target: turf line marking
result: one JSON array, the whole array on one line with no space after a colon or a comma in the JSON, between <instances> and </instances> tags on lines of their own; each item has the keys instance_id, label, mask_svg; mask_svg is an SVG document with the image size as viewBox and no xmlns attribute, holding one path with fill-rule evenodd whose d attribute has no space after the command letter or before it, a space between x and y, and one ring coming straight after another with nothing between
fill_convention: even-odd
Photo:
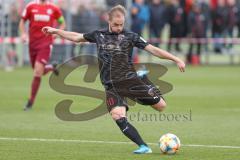
<instances>
[{"instance_id":1,"label":"turf line marking","mask_svg":"<svg viewBox=\"0 0 240 160\"><path fill-rule=\"evenodd\" d=\"M52 139L34 138L16 138L4 137L0 137L0 141L30 141L47 142L57 142L74 143L91 143L108 144L133 144L132 142L110 141L103 141L85 140L76 140L58 139ZM212 145L206 145L188 144L184 144L180 146L187 147L194 147L211 148L216 148L233 149L240 149L240 146L230 146ZM157 145L157 143L147 143L150 145Z\"/></svg>"}]
</instances>

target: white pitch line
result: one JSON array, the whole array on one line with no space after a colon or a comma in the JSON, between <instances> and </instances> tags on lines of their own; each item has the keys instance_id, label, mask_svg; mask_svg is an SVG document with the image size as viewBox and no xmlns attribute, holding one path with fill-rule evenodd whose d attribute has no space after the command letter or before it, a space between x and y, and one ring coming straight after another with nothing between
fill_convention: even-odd
<instances>
[{"instance_id":1,"label":"white pitch line","mask_svg":"<svg viewBox=\"0 0 240 160\"><path fill-rule=\"evenodd\" d=\"M188 147L197 147L212 148L218 148L233 149L240 149L240 146L227 146L213 145L202 145L190 144L186 144L188 145L183 145L181 146Z\"/></svg>"},{"instance_id":2,"label":"white pitch line","mask_svg":"<svg viewBox=\"0 0 240 160\"><path fill-rule=\"evenodd\" d=\"M47 142L57 142L74 143L90 143L107 144L133 144L132 142L128 142L114 141L103 141L85 140L76 140L58 139L52 139L34 138L16 138L4 137L0 137L0 141L30 141ZM189 144L181 145L181 146L186 147L194 147L211 148L216 148L233 149L240 149L240 146L230 146L212 145L205 145ZM147 143L150 145L159 145L156 143Z\"/></svg>"}]
</instances>

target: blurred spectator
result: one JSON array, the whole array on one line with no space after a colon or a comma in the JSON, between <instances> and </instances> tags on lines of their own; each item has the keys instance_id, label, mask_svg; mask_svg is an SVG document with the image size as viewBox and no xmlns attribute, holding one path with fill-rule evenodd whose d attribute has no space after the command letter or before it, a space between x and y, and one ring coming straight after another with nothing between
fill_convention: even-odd
<instances>
[{"instance_id":1,"label":"blurred spectator","mask_svg":"<svg viewBox=\"0 0 240 160\"><path fill-rule=\"evenodd\" d=\"M144 28L149 21L150 15L149 7L146 5L144 0L135 0L131 8L131 18L132 22L131 26L131 30L136 33L142 36L142 33ZM134 63L138 63L139 59L138 54L139 49L135 48L134 47L133 54L133 59Z\"/></svg>"},{"instance_id":2,"label":"blurred spectator","mask_svg":"<svg viewBox=\"0 0 240 160\"><path fill-rule=\"evenodd\" d=\"M2 25L3 21L2 17L3 11L2 10L2 6L0 3L0 36L1 38L3 34L2 33ZM2 44L0 42L0 50L2 48ZM1 59L1 52L0 54L0 61Z\"/></svg>"},{"instance_id":3,"label":"blurred spectator","mask_svg":"<svg viewBox=\"0 0 240 160\"><path fill-rule=\"evenodd\" d=\"M100 8L104 7L105 5L105 0L55 0L58 4L61 3L62 8L64 8L71 12L73 14L77 14L79 7L80 6L84 6L86 8L91 8L92 5L96 5Z\"/></svg>"},{"instance_id":4,"label":"blurred spectator","mask_svg":"<svg viewBox=\"0 0 240 160\"><path fill-rule=\"evenodd\" d=\"M214 38L223 38L224 36L224 32L226 28L227 25L228 13L226 6L225 0L218 0L217 8L212 11L212 37ZM217 53L221 53L223 48L223 43L217 41L217 39L216 39L214 45L214 51Z\"/></svg>"},{"instance_id":5,"label":"blurred spectator","mask_svg":"<svg viewBox=\"0 0 240 160\"><path fill-rule=\"evenodd\" d=\"M237 22L238 34L238 38L240 38L240 1L237 1L237 6L236 4L237 8Z\"/></svg>"},{"instance_id":6,"label":"blurred spectator","mask_svg":"<svg viewBox=\"0 0 240 160\"><path fill-rule=\"evenodd\" d=\"M159 46L159 38L160 40L162 30L167 21L167 18L166 13L167 9L165 5L162 1L163 0L153 0L151 4L150 5L150 23L149 27L150 33L149 38L150 36L150 42L151 40L158 41L155 43L154 41L154 45Z\"/></svg>"},{"instance_id":7,"label":"blurred spectator","mask_svg":"<svg viewBox=\"0 0 240 160\"><path fill-rule=\"evenodd\" d=\"M192 11L190 11L188 19L188 27L190 31L190 37L196 39L196 41L194 42L190 42L189 50L187 55L187 59L188 63L194 64L198 64L200 63L201 45L199 38L204 38L205 30L204 26L206 22L206 18L202 12L201 7L202 6L198 3L195 3L192 7ZM194 48L196 49L194 52Z\"/></svg>"},{"instance_id":8,"label":"blurred spectator","mask_svg":"<svg viewBox=\"0 0 240 160\"><path fill-rule=\"evenodd\" d=\"M215 10L217 8L218 0L210 0L209 4L210 2L210 6L211 10Z\"/></svg>"},{"instance_id":9,"label":"blurred spectator","mask_svg":"<svg viewBox=\"0 0 240 160\"><path fill-rule=\"evenodd\" d=\"M127 4L126 0L116 0L118 1L114 0L105 0L108 8L111 8L117 5L121 5L125 7L126 7L126 2Z\"/></svg>"},{"instance_id":10,"label":"blurred spectator","mask_svg":"<svg viewBox=\"0 0 240 160\"><path fill-rule=\"evenodd\" d=\"M65 43L65 45L59 44L53 44L52 54L51 56L51 60L50 58L51 63L60 63L64 62L67 58L69 58L67 54L67 45L71 50L72 45L70 44L66 45ZM68 11L70 11L67 6L67 2L63 0L59 0L58 3L58 5L62 13L63 17L67 18L67 14L70 14L72 17L72 13ZM68 19L66 19L66 23L68 27L69 25L67 23ZM55 25L57 26L57 22ZM55 36L54 39L56 38ZM67 27L66 29L68 29Z\"/></svg>"},{"instance_id":11,"label":"blurred spectator","mask_svg":"<svg viewBox=\"0 0 240 160\"><path fill-rule=\"evenodd\" d=\"M10 33L11 35L9 36L13 37L17 37L19 36L18 31L18 26L20 19L20 18L17 7L16 5L12 4L10 10L9 18L10 18L11 33Z\"/></svg>"},{"instance_id":12,"label":"blurred spectator","mask_svg":"<svg viewBox=\"0 0 240 160\"><path fill-rule=\"evenodd\" d=\"M211 10L210 12L209 4L208 0L198 0L198 2L201 8L201 11L205 19L204 28L204 38L208 37L207 36L207 33L211 19L210 20L211 14Z\"/></svg>"},{"instance_id":13,"label":"blurred spectator","mask_svg":"<svg viewBox=\"0 0 240 160\"><path fill-rule=\"evenodd\" d=\"M171 51L171 45L172 47L171 39L174 38L179 38L183 37L184 33L184 10L180 4L178 0L171 0L171 3L168 9L168 20L170 27L170 37L169 35L170 40L168 44L168 51ZM175 49L180 52L181 51L179 41L175 44Z\"/></svg>"},{"instance_id":14,"label":"blurred spectator","mask_svg":"<svg viewBox=\"0 0 240 160\"><path fill-rule=\"evenodd\" d=\"M8 37L9 38L15 38L19 36L18 33L18 24L20 20L20 17L18 13L17 6L14 4L12 4L7 12L0 12L3 14L0 14L1 18L0 25L0 36L3 36L4 38ZM16 51L16 44L14 43L10 43L12 44L5 44L5 48L4 53L1 54L1 58L4 63L6 71L12 71L15 65L17 64L18 60L17 54Z\"/></svg>"},{"instance_id":15,"label":"blurred spectator","mask_svg":"<svg viewBox=\"0 0 240 160\"><path fill-rule=\"evenodd\" d=\"M100 26L101 28L105 28L108 27L108 22L107 24L108 19L108 15L106 10L100 9L99 11L98 9L98 14L100 17Z\"/></svg>"},{"instance_id":16,"label":"blurred spectator","mask_svg":"<svg viewBox=\"0 0 240 160\"><path fill-rule=\"evenodd\" d=\"M8 32L7 34L7 26L8 24L7 23L9 16L8 14L3 12L2 10L1 12L2 7L0 4L0 17L1 15L0 19L1 17L0 22L0 35L3 36L7 36Z\"/></svg>"},{"instance_id":17,"label":"blurred spectator","mask_svg":"<svg viewBox=\"0 0 240 160\"><path fill-rule=\"evenodd\" d=\"M83 15L86 10L86 7L82 5L80 5L78 9L78 12L77 13L72 15L72 31L81 33L85 33L84 32L86 29L86 24L85 26Z\"/></svg>"},{"instance_id":18,"label":"blurred spectator","mask_svg":"<svg viewBox=\"0 0 240 160\"><path fill-rule=\"evenodd\" d=\"M209 33L209 29L211 26L211 31L210 33L213 38L234 38L234 27L238 28L238 36L240 39L240 0L162 0L133 0L129 1L123 0L68 0L52 0L59 4L66 19L69 25L68 30L72 30L78 32L88 32L88 30L93 30L99 26L98 28L107 27L106 7L107 8L120 4L126 7L130 7L129 14L127 17L127 29L129 29L132 23L131 29L141 35L145 26L149 26L149 35L150 41L155 45L159 46L161 40L161 36L165 23L169 23L170 28L169 33L169 38L178 38L187 37L188 32L190 32L192 37L194 37L192 33L192 28L190 28L189 21L193 15L191 10L194 2L198 2L201 8L201 13L206 20L204 21L202 38L207 38ZM78 45L75 48L75 44L67 44L63 45L55 45L53 52L53 59L54 59L60 62L71 56L77 55L81 53L89 53L96 52L90 50L96 47L88 47L84 45ZM17 5L20 9L22 4L15 4L11 5L11 1L7 1L8 5L5 6L6 11L2 12L5 17L1 20L4 24L4 31L3 35L9 37L17 37L18 33L15 26L18 21L16 18L16 10L9 11ZM4 57L4 63L12 64L16 63L16 47L14 43L10 45L5 45L4 50L5 50ZM224 45L224 41L216 39L214 43L214 51L218 53L222 52L224 48L231 49L233 44ZM167 44L168 51L174 50L181 51L180 43L172 44L171 41ZM199 48L192 44L192 54L199 53L193 49ZM207 52L207 43L205 46ZM191 46L187 49L191 50ZM134 50L135 54L138 51ZM202 43L201 48L204 47ZM11 27L8 27L9 23ZM133 3L131 7L131 2Z\"/></svg>"},{"instance_id":19,"label":"blurred spectator","mask_svg":"<svg viewBox=\"0 0 240 160\"><path fill-rule=\"evenodd\" d=\"M183 19L184 23L184 27L183 36L186 37L188 33L189 29L188 28L188 17L190 12L192 8L192 6L194 2L194 0L180 0L180 5L181 3L182 8L184 8L184 21Z\"/></svg>"},{"instance_id":20,"label":"blurred spectator","mask_svg":"<svg viewBox=\"0 0 240 160\"><path fill-rule=\"evenodd\" d=\"M238 9L236 5L236 1L234 0L227 0L227 9L228 13L227 26L226 31L227 37L232 38L233 38L233 32L234 28L237 24L237 19ZM232 43L226 46L228 48L226 49L231 49L233 45Z\"/></svg>"},{"instance_id":21,"label":"blurred spectator","mask_svg":"<svg viewBox=\"0 0 240 160\"><path fill-rule=\"evenodd\" d=\"M192 10L192 8L194 4L195 0L185 0L185 4L184 2L185 6L185 8L184 8L187 14L189 14Z\"/></svg>"},{"instance_id":22,"label":"blurred spectator","mask_svg":"<svg viewBox=\"0 0 240 160\"><path fill-rule=\"evenodd\" d=\"M98 29L100 26L99 16L96 11L94 6L87 8L83 9L83 11L80 7L79 14L79 21L83 23L81 24L80 24L78 32L83 33L87 33L94 30ZM89 44L81 46L81 53L84 54L92 54L90 55L96 54L97 51L96 46L95 44ZM83 29L79 29L82 27L83 27Z\"/></svg>"},{"instance_id":23,"label":"blurred spectator","mask_svg":"<svg viewBox=\"0 0 240 160\"><path fill-rule=\"evenodd\" d=\"M9 23L8 23L11 30L10 33L9 37L16 38L19 36L18 31L18 25L20 21L20 17L18 13L17 6L14 4L12 4L10 8L9 19ZM12 67L17 64L18 59L16 51L16 43L12 43L8 46L7 50L7 54L8 66Z\"/></svg>"},{"instance_id":24,"label":"blurred spectator","mask_svg":"<svg viewBox=\"0 0 240 160\"><path fill-rule=\"evenodd\" d=\"M131 29L132 31L139 34L140 35L142 35L142 32L146 24L148 23L150 14L149 12L149 8L148 6L144 4L144 0L135 0L135 1L132 6L131 9L132 22Z\"/></svg>"},{"instance_id":25,"label":"blurred spectator","mask_svg":"<svg viewBox=\"0 0 240 160\"><path fill-rule=\"evenodd\" d=\"M100 19L94 6L93 4L92 6L87 8L86 6L82 5L80 5L78 9L78 12L72 16L72 31L80 33L87 33L100 27ZM74 57L80 54L84 54L84 55L88 54L95 55L97 50L95 44L79 44L81 45L72 44L71 49L71 57ZM91 63L91 60L88 60L88 63Z\"/></svg>"},{"instance_id":26,"label":"blurred spectator","mask_svg":"<svg viewBox=\"0 0 240 160\"><path fill-rule=\"evenodd\" d=\"M204 34L203 38L207 38L208 37L208 33L211 21L210 16L211 18L211 11L210 9L208 0L199 0L199 3L201 8L202 14L203 14L205 19L204 24ZM204 44L205 51L208 51L208 43L204 43L203 46Z\"/></svg>"},{"instance_id":27,"label":"blurred spectator","mask_svg":"<svg viewBox=\"0 0 240 160\"><path fill-rule=\"evenodd\" d=\"M75 32L81 33L85 33L87 29L86 30L87 26L85 22L86 18L84 16L85 12L87 12L86 6L82 5L81 4L78 8L78 9L77 13L72 15L72 31ZM76 56L75 51L77 47L77 45L75 44L71 44L71 57L75 57Z\"/></svg>"}]
</instances>

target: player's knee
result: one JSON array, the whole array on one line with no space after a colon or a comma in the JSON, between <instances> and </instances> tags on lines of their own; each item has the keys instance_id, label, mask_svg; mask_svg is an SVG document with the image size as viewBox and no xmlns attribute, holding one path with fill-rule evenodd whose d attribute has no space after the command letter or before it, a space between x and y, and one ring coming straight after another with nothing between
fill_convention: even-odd
<instances>
[{"instance_id":1,"label":"player's knee","mask_svg":"<svg viewBox=\"0 0 240 160\"><path fill-rule=\"evenodd\" d=\"M120 113L111 113L111 115L112 119L116 121L117 120L122 118L126 116Z\"/></svg>"},{"instance_id":2,"label":"player's knee","mask_svg":"<svg viewBox=\"0 0 240 160\"><path fill-rule=\"evenodd\" d=\"M44 68L42 67L37 67L37 65L34 69L34 76L41 77L42 76L44 72Z\"/></svg>"},{"instance_id":3,"label":"player's knee","mask_svg":"<svg viewBox=\"0 0 240 160\"><path fill-rule=\"evenodd\" d=\"M41 77L43 75L43 71L39 69L35 69L34 72L34 76L39 77Z\"/></svg>"},{"instance_id":4,"label":"player's knee","mask_svg":"<svg viewBox=\"0 0 240 160\"><path fill-rule=\"evenodd\" d=\"M121 108L117 108L113 109L110 113L113 120L115 120L115 121L124 117L126 117L126 111Z\"/></svg>"},{"instance_id":5,"label":"player's knee","mask_svg":"<svg viewBox=\"0 0 240 160\"><path fill-rule=\"evenodd\" d=\"M34 76L39 77L41 77L43 75L44 71L45 65L41 64L43 63L36 62L34 66Z\"/></svg>"}]
</instances>

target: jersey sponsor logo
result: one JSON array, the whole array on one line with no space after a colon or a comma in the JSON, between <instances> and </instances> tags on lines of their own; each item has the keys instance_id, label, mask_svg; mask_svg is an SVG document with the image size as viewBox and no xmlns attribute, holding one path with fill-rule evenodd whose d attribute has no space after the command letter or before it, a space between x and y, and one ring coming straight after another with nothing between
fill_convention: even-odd
<instances>
[{"instance_id":1,"label":"jersey sponsor logo","mask_svg":"<svg viewBox=\"0 0 240 160\"><path fill-rule=\"evenodd\" d=\"M48 9L47 12L48 16L49 15L53 14L53 10L52 9Z\"/></svg>"},{"instance_id":2,"label":"jersey sponsor logo","mask_svg":"<svg viewBox=\"0 0 240 160\"><path fill-rule=\"evenodd\" d=\"M37 13L39 11L37 9L33 9L32 12L33 13Z\"/></svg>"},{"instance_id":3,"label":"jersey sponsor logo","mask_svg":"<svg viewBox=\"0 0 240 160\"><path fill-rule=\"evenodd\" d=\"M118 36L118 40L121 41L122 41L125 36L121 34L119 35Z\"/></svg>"},{"instance_id":4,"label":"jersey sponsor logo","mask_svg":"<svg viewBox=\"0 0 240 160\"><path fill-rule=\"evenodd\" d=\"M35 22L36 21L49 22L50 20L50 16L48 15L39 14L35 14L34 17Z\"/></svg>"},{"instance_id":5,"label":"jersey sponsor logo","mask_svg":"<svg viewBox=\"0 0 240 160\"><path fill-rule=\"evenodd\" d=\"M114 44L110 44L104 45L106 44L103 44L99 45L101 49L105 50L114 51L122 51L121 47L118 45Z\"/></svg>"}]
</instances>

